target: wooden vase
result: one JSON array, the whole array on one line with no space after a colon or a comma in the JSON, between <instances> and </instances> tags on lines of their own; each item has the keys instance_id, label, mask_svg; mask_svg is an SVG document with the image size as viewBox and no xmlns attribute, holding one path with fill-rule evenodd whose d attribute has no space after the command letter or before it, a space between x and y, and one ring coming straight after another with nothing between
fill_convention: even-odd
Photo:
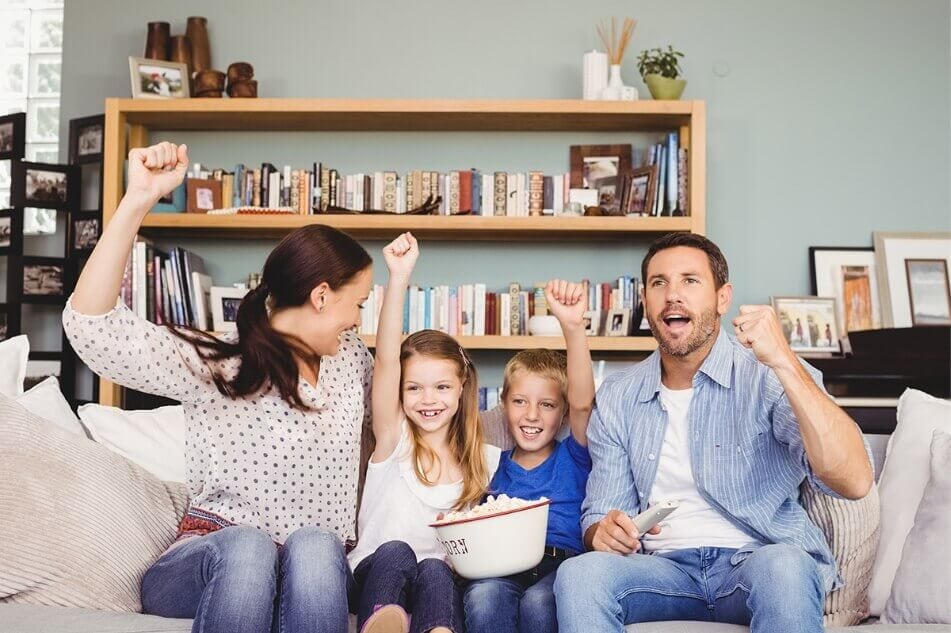
<instances>
[{"instance_id":1,"label":"wooden vase","mask_svg":"<svg viewBox=\"0 0 951 633\"><path fill-rule=\"evenodd\" d=\"M211 68L210 47L207 26L207 21L205 17L192 16L187 19L186 35L191 47L191 55L194 72L199 72Z\"/></svg>"},{"instance_id":2,"label":"wooden vase","mask_svg":"<svg viewBox=\"0 0 951 633\"><path fill-rule=\"evenodd\" d=\"M149 22L147 26L147 39L145 49L144 57L148 59L163 60L169 60L170 28L169 22Z\"/></svg>"}]
</instances>

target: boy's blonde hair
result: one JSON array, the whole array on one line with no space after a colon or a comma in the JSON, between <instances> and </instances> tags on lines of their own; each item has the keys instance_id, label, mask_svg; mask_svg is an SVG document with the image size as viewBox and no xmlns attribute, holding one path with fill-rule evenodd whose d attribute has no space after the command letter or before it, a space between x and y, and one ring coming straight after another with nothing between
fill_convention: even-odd
<instances>
[{"instance_id":1,"label":"boy's blonde hair","mask_svg":"<svg viewBox=\"0 0 951 633\"><path fill-rule=\"evenodd\" d=\"M555 382L559 387L563 401L567 404L567 359L564 353L552 350L539 348L523 350L519 352L509 360L504 369L502 393L502 399L507 398L509 389L517 373L524 372L535 374Z\"/></svg>"}]
</instances>

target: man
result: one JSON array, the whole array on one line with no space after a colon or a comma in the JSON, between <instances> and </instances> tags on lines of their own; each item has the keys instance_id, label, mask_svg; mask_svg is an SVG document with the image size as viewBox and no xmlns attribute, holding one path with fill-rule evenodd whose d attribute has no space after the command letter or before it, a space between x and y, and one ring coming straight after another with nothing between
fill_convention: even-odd
<instances>
[{"instance_id":1,"label":"man","mask_svg":"<svg viewBox=\"0 0 951 633\"><path fill-rule=\"evenodd\" d=\"M652 244L642 264L644 310L660 349L635 367L605 380L587 435L593 464L581 521L587 553L564 562L555 585L560 632L623 631L623 624L662 620L703 620L751 625L752 632L821 632L824 594L839 583L832 556L823 535L798 503L798 486L807 477L825 493L859 499L869 492L874 477L859 428L823 391L820 373L799 360L791 350L774 311L768 306L742 306L734 322L735 338L720 330L720 318L728 311L733 296L726 262L717 245L697 234L671 234ZM679 508L648 534L640 535L630 519L655 502L679 500Z\"/></svg>"}]
</instances>

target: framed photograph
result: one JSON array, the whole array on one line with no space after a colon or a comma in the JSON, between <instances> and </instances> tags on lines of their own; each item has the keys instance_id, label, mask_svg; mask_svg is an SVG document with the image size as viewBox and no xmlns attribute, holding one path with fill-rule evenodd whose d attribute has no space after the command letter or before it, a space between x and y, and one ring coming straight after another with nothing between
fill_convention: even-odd
<instances>
[{"instance_id":1,"label":"framed photograph","mask_svg":"<svg viewBox=\"0 0 951 633\"><path fill-rule=\"evenodd\" d=\"M601 311L595 310L588 310L583 315L583 319L586 336L599 336L601 332Z\"/></svg>"},{"instance_id":2,"label":"framed photograph","mask_svg":"<svg viewBox=\"0 0 951 633\"><path fill-rule=\"evenodd\" d=\"M22 283L19 294L20 300L24 303L62 304L66 300L66 284L67 264L66 259L46 257L22 257L23 266Z\"/></svg>"},{"instance_id":3,"label":"framed photograph","mask_svg":"<svg viewBox=\"0 0 951 633\"><path fill-rule=\"evenodd\" d=\"M605 327L607 336L627 336L630 331L630 323L631 313L630 309L614 309L607 312Z\"/></svg>"},{"instance_id":4,"label":"framed photograph","mask_svg":"<svg viewBox=\"0 0 951 633\"><path fill-rule=\"evenodd\" d=\"M776 312L785 337L792 350L799 354L832 355L841 353L840 339L836 317L835 298L808 296L806 297L770 297L771 304Z\"/></svg>"},{"instance_id":5,"label":"framed photograph","mask_svg":"<svg viewBox=\"0 0 951 633\"><path fill-rule=\"evenodd\" d=\"M187 207L186 181L181 183L180 185L159 200L153 207L150 212L157 213L164 213L185 212Z\"/></svg>"},{"instance_id":6,"label":"framed photograph","mask_svg":"<svg viewBox=\"0 0 951 633\"><path fill-rule=\"evenodd\" d=\"M71 214L71 248L75 251L91 251L96 245L101 234L101 214L97 211L79 212Z\"/></svg>"},{"instance_id":7,"label":"framed photograph","mask_svg":"<svg viewBox=\"0 0 951 633\"><path fill-rule=\"evenodd\" d=\"M877 273L881 297L882 319L884 327L901 328L914 326L909 278L905 260L943 260L951 269L951 232L873 232ZM925 309L930 311L931 301L940 302L935 299L926 299ZM925 290L927 298L933 296Z\"/></svg>"},{"instance_id":8,"label":"framed photograph","mask_svg":"<svg viewBox=\"0 0 951 633\"><path fill-rule=\"evenodd\" d=\"M209 211L222 208L222 181L211 179L188 179L186 184L187 194L187 204L186 209L188 213L206 213Z\"/></svg>"},{"instance_id":9,"label":"framed photograph","mask_svg":"<svg viewBox=\"0 0 951 633\"><path fill-rule=\"evenodd\" d=\"M22 250L22 211L18 209L5 209L0 211L0 255L16 254L20 254Z\"/></svg>"},{"instance_id":10,"label":"framed photograph","mask_svg":"<svg viewBox=\"0 0 951 633\"><path fill-rule=\"evenodd\" d=\"M246 288L223 287L211 287L212 324L215 332L228 332L236 330L236 321L238 309L243 298L248 291Z\"/></svg>"},{"instance_id":11,"label":"framed photograph","mask_svg":"<svg viewBox=\"0 0 951 633\"><path fill-rule=\"evenodd\" d=\"M62 375L62 359L37 359L32 357L42 355L40 354L30 354L31 358L27 362L24 383L24 391L27 391L49 377L54 376L60 379ZM45 356L52 354L41 354Z\"/></svg>"},{"instance_id":12,"label":"framed photograph","mask_svg":"<svg viewBox=\"0 0 951 633\"><path fill-rule=\"evenodd\" d=\"M836 301L838 331L844 334L855 331L882 328L881 306L874 249L870 247L809 247L811 291L813 296L834 297Z\"/></svg>"},{"instance_id":13,"label":"framed photograph","mask_svg":"<svg viewBox=\"0 0 951 633\"><path fill-rule=\"evenodd\" d=\"M0 303L0 341L8 339L20 334L20 328L21 306L17 304Z\"/></svg>"},{"instance_id":14,"label":"framed photograph","mask_svg":"<svg viewBox=\"0 0 951 633\"><path fill-rule=\"evenodd\" d=\"M945 259L906 259L905 264L912 322L913 326L951 325L951 286L949 286L948 263Z\"/></svg>"},{"instance_id":15,"label":"framed photograph","mask_svg":"<svg viewBox=\"0 0 951 633\"><path fill-rule=\"evenodd\" d=\"M598 191L599 204L607 215L620 215L623 184L623 175L631 171L632 151L631 144L625 145L574 145L570 147L570 188L592 189Z\"/></svg>"},{"instance_id":16,"label":"framed photograph","mask_svg":"<svg viewBox=\"0 0 951 633\"><path fill-rule=\"evenodd\" d=\"M152 98L156 99L177 98L186 98L190 97L188 69L185 63L130 57L129 61L133 98Z\"/></svg>"},{"instance_id":17,"label":"framed photograph","mask_svg":"<svg viewBox=\"0 0 951 633\"><path fill-rule=\"evenodd\" d=\"M22 112L0 116L0 160L23 159L25 152L26 114Z\"/></svg>"},{"instance_id":18,"label":"framed photograph","mask_svg":"<svg viewBox=\"0 0 951 633\"><path fill-rule=\"evenodd\" d=\"M94 116L72 119L69 125L69 164L75 164L102 161L102 153L104 133L104 115L96 115Z\"/></svg>"},{"instance_id":19,"label":"framed photograph","mask_svg":"<svg viewBox=\"0 0 951 633\"><path fill-rule=\"evenodd\" d=\"M625 198L626 207L624 211L624 215L642 216L651 214L657 193L658 168L655 164L635 169L630 173Z\"/></svg>"},{"instance_id":20,"label":"framed photograph","mask_svg":"<svg viewBox=\"0 0 951 633\"><path fill-rule=\"evenodd\" d=\"M79 189L79 173L77 168L67 165L14 161L12 169L13 186L11 192L11 207L28 207L54 209L77 209Z\"/></svg>"}]
</instances>

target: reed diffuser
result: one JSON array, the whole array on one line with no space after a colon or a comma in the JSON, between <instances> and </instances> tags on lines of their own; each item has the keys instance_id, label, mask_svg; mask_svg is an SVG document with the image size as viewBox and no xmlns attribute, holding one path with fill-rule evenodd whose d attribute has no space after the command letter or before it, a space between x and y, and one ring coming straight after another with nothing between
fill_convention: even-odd
<instances>
[{"instance_id":1,"label":"reed diffuser","mask_svg":"<svg viewBox=\"0 0 951 633\"><path fill-rule=\"evenodd\" d=\"M610 21L610 26L604 21L597 25L597 30L602 43L606 49L610 66L610 74L607 86L602 93L601 98L605 100L636 99L637 95L636 89L624 85L620 72L621 64L626 50L636 26L636 20L631 18L624 18L623 26L618 31L616 18L612 17Z\"/></svg>"}]
</instances>

